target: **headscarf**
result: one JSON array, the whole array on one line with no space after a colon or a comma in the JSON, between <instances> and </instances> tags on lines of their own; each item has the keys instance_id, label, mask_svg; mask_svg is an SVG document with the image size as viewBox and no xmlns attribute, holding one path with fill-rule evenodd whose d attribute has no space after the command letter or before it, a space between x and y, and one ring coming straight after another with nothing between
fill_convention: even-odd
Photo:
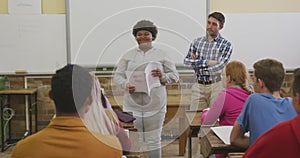
<instances>
[{"instance_id":1,"label":"headscarf","mask_svg":"<svg viewBox=\"0 0 300 158\"><path fill-rule=\"evenodd\" d=\"M92 94L91 94L93 101L88 111L85 115L83 119L88 129L93 132L100 133L104 135L115 135L117 134L119 129L117 120L113 119L112 118L111 114L109 112L105 112L109 109L105 109L102 104L101 97L101 89L100 84L97 78L95 76L94 78L94 86L92 90Z\"/></svg>"}]
</instances>

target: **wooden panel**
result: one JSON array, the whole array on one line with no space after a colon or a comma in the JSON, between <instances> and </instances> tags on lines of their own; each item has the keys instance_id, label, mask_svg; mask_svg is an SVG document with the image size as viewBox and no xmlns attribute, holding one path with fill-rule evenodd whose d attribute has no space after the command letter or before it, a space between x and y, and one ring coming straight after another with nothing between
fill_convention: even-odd
<instances>
[{"instance_id":1,"label":"wooden panel","mask_svg":"<svg viewBox=\"0 0 300 158\"><path fill-rule=\"evenodd\" d=\"M33 94L37 92L37 88L33 88L35 89L24 89L12 90L8 89L10 90L6 90L0 91L1 96L2 95L20 95Z\"/></svg>"}]
</instances>

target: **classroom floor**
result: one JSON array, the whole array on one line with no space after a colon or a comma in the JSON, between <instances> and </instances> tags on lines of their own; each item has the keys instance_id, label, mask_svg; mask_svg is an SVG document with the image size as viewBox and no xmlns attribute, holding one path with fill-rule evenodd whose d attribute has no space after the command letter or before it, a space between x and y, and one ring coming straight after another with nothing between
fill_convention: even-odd
<instances>
[{"instance_id":1,"label":"classroom floor","mask_svg":"<svg viewBox=\"0 0 300 158\"><path fill-rule=\"evenodd\" d=\"M187 148L186 151L185 156L178 156L178 150L179 152L178 145L178 141L176 141L172 143L165 146L164 142L162 142L162 146L164 146L162 150L162 157L165 158L186 158L187 156ZM199 145L198 138L193 138L192 143L193 148L192 153L193 151L192 156L194 158L200 158L200 150ZM10 147L4 152L0 152L0 157L3 158L10 158L11 152L13 148L14 147Z\"/></svg>"}]
</instances>

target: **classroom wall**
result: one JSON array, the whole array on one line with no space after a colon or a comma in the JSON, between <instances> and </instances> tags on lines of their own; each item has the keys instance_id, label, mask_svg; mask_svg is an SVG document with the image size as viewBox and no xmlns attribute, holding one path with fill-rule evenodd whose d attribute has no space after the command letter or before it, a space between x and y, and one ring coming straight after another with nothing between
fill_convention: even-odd
<instances>
[{"instance_id":1,"label":"classroom wall","mask_svg":"<svg viewBox=\"0 0 300 158\"><path fill-rule=\"evenodd\" d=\"M300 67L298 60L300 58L299 49L297 48L298 42L297 37L300 37L300 30L293 31L293 37L288 33L290 29L290 24L296 26L300 25L299 19L300 17L300 0L254 0L250 1L246 0L210 0L210 12L217 11L224 12L226 17L225 28L221 31L221 35L230 41L233 45L234 50L230 60L238 60L243 62L249 70L253 70L252 63L264 58L273 58L282 62L287 70L292 70L296 67Z\"/></svg>"},{"instance_id":2,"label":"classroom wall","mask_svg":"<svg viewBox=\"0 0 300 158\"><path fill-rule=\"evenodd\" d=\"M221 11L225 13L252 13L257 12L255 13L262 12L300 12L300 1L298 0L210 0L210 6L211 11Z\"/></svg>"},{"instance_id":3,"label":"classroom wall","mask_svg":"<svg viewBox=\"0 0 300 158\"><path fill-rule=\"evenodd\" d=\"M0 14L7 14L8 12L8 0L0 0Z\"/></svg>"},{"instance_id":4,"label":"classroom wall","mask_svg":"<svg viewBox=\"0 0 300 158\"><path fill-rule=\"evenodd\" d=\"M222 11L226 13L230 13L247 12L249 13L254 12L300 12L300 1L298 0L250 0L252 1L246 0L210 0L210 10L213 11ZM65 0L42 0L43 14L65 14ZM7 3L8 5L8 0L0 0L0 14L8 14L8 10Z\"/></svg>"},{"instance_id":5,"label":"classroom wall","mask_svg":"<svg viewBox=\"0 0 300 158\"><path fill-rule=\"evenodd\" d=\"M42 0L42 13L45 14L65 14L66 10L65 4L65 0ZM0 0L0 14L8 14L8 0Z\"/></svg>"}]
</instances>

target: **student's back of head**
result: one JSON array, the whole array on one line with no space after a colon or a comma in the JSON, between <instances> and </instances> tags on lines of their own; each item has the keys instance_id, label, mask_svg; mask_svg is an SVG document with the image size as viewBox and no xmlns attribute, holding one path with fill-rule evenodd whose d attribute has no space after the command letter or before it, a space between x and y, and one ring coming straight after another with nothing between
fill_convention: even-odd
<instances>
[{"instance_id":1,"label":"student's back of head","mask_svg":"<svg viewBox=\"0 0 300 158\"><path fill-rule=\"evenodd\" d=\"M239 86L250 94L253 92L247 87L249 87L248 79L249 75L245 65L242 62L238 61L230 61L225 67L225 72L226 76L230 76L231 81L235 83L234 84Z\"/></svg>"},{"instance_id":2,"label":"student's back of head","mask_svg":"<svg viewBox=\"0 0 300 158\"><path fill-rule=\"evenodd\" d=\"M51 92L50 96L54 101L56 108L57 114L64 113L70 114L71 113L77 113L77 110L81 109L85 103L87 97L91 96L91 94L93 83L93 79L92 77L87 70L77 65L76 65L69 64L64 67L56 71L56 72L53 76L51 82Z\"/></svg>"},{"instance_id":3,"label":"student's back of head","mask_svg":"<svg viewBox=\"0 0 300 158\"><path fill-rule=\"evenodd\" d=\"M285 75L285 70L281 62L277 61L273 59L263 59L258 61L253 65L254 69L254 74L257 80L260 79L263 81L264 81L265 85L271 93L275 91L280 91Z\"/></svg>"}]
</instances>

